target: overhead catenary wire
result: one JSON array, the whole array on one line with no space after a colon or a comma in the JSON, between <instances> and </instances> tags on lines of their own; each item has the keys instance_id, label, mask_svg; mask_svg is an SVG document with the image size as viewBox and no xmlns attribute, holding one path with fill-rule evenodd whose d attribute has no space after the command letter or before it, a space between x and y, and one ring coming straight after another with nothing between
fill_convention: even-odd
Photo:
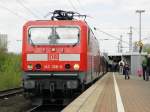
<instances>
[{"instance_id":1,"label":"overhead catenary wire","mask_svg":"<svg viewBox=\"0 0 150 112\"><path fill-rule=\"evenodd\" d=\"M77 12L78 12L78 11L74 5L71 0L68 0L69 3L73 9Z\"/></svg>"},{"instance_id":2,"label":"overhead catenary wire","mask_svg":"<svg viewBox=\"0 0 150 112\"><path fill-rule=\"evenodd\" d=\"M109 36L118 40L120 40L120 38L106 32L101 30L98 28L98 32L99 31L103 33L108 36ZM93 17L89 15L90 16L86 16L95 21L96 20L95 17ZM128 44L129 46L129 43L125 41L121 41L124 43ZM96 27L93 28L96 30Z\"/></svg>"},{"instance_id":3,"label":"overhead catenary wire","mask_svg":"<svg viewBox=\"0 0 150 112\"><path fill-rule=\"evenodd\" d=\"M120 39L120 38L108 33L101 30L98 30L101 32L105 34L106 35L121 41L126 44L129 45L129 42L128 42L121 40ZM81 2L78 0L76 0L80 6L81 6ZM91 16L87 16L90 18L94 20L95 20L95 18ZM143 38L145 39L141 39L143 40L147 40L149 38ZM135 29L134 28L134 30L135 30Z\"/></svg>"},{"instance_id":4,"label":"overhead catenary wire","mask_svg":"<svg viewBox=\"0 0 150 112\"><path fill-rule=\"evenodd\" d=\"M77 0L78 3L80 8L84 11L86 12L85 8L84 7L80 0Z\"/></svg>"},{"instance_id":5,"label":"overhead catenary wire","mask_svg":"<svg viewBox=\"0 0 150 112\"><path fill-rule=\"evenodd\" d=\"M28 12L36 18L40 18L40 17L27 7L20 1L22 0L16 0L18 4L28 11Z\"/></svg>"},{"instance_id":6,"label":"overhead catenary wire","mask_svg":"<svg viewBox=\"0 0 150 112\"><path fill-rule=\"evenodd\" d=\"M118 40L119 40L121 39L117 37L110 34L99 29L98 30L105 34ZM90 16L86 16L88 17L95 20L95 17ZM78 0L77 0L80 5L82 3ZM96 27L93 28L96 29Z\"/></svg>"},{"instance_id":7,"label":"overhead catenary wire","mask_svg":"<svg viewBox=\"0 0 150 112\"><path fill-rule=\"evenodd\" d=\"M128 45L129 45L129 42L124 41L120 39L120 37L115 36L102 30L98 28L94 27L94 30L99 29L96 31L98 31L110 37L120 41ZM96 20L95 17L89 16L87 17L91 17L89 18L95 21Z\"/></svg>"},{"instance_id":8,"label":"overhead catenary wire","mask_svg":"<svg viewBox=\"0 0 150 112\"><path fill-rule=\"evenodd\" d=\"M126 44L129 45L129 43L125 41L121 40L120 39L120 38L106 32L99 29L97 30L105 34L106 35L118 40L121 41ZM88 14L87 18L88 17L95 21L95 17L89 16ZM81 3L79 2L81 1L77 0L79 4Z\"/></svg>"},{"instance_id":9,"label":"overhead catenary wire","mask_svg":"<svg viewBox=\"0 0 150 112\"><path fill-rule=\"evenodd\" d=\"M76 1L80 4L82 3L78 0Z\"/></svg>"},{"instance_id":10,"label":"overhead catenary wire","mask_svg":"<svg viewBox=\"0 0 150 112\"><path fill-rule=\"evenodd\" d=\"M33 12L34 10L34 14L35 14L39 17L40 17L44 18L42 13L41 12L40 13L38 9L37 11L37 9L32 7ZM26 4L29 3L25 0L20 0L24 3ZM41 10L40 9L40 11L41 11ZM38 14L37 15L37 13L38 13Z\"/></svg>"},{"instance_id":11,"label":"overhead catenary wire","mask_svg":"<svg viewBox=\"0 0 150 112\"><path fill-rule=\"evenodd\" d=\"M109 36L118 40L120 40L120 38L116 36L113 35L101 30L98 28L94 27L94 30L101 32L108 36ZM121 41L123 42L129 45L129 43L125 41Z\"/></svg>"},{"instance_id":12,"label":"overhead catenary wire","mask_svg":"<svg viewBox=\"0 0 150 112\"><path fill-rule=\"evenodd\" d=\"M0 8L6 10L10 13L16 16L20 19L20 18L24 20L29 20L27 18L22 16L16 12L8 8L7 7L0 4Z\"/></svg>"}]
</instances>

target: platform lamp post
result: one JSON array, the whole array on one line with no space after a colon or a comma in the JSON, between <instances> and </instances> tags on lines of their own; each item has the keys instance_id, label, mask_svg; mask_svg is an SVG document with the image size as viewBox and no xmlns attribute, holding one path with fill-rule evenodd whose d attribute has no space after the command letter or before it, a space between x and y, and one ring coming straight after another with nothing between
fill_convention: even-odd
<instances>
[{"instance_id":1,"label":"platform lamp post","mask_svg":"<svg viewBox=\"0 0 150 112\"><path fill-rule=\"evenodd\" d=\"M142 50L141 41L141 14L145 12L145 10L136 10L136 13L139 13L139 42L140 52Z\"/></svg>"},{"instance_id":2,"label":"platform lamp post","mask_svg":"<svg viewBox=\"0 0 150 112\"><path fill-rule=\"evenodd\" d=\"M145 10L136 10L136 13L140 14L139 15L139 43L138 41L139 49L139 66L140 72L142 70L142 66L141 65L142 62L141 57L142 46L141 42L142 44L141 39L141 14L145 12Z\"/></svg>"}]
</instances>

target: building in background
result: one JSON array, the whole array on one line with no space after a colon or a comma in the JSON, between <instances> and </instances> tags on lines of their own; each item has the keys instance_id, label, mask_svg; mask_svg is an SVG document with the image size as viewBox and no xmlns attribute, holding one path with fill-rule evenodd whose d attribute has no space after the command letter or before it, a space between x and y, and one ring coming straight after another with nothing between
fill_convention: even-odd
<instances>
[{"instance_id":1,"label":"building in background","mask_svg":"<svg viewBox=\"0 0 150 112\"><path fill-rule=\"evenodd\" d=\"M126 53L108 53L109 60L110 58L112 62L116 62L119 63L119 61L123 60L129 64L130 70L131 75L137 75L139 69L140 71L142 68L141 59L142 61L144 57L147 56L147 52L141 52L143 53L136 52L128 53L130 52Z\"/></svg>"},{"instance_id":2,"label":"building in background","mask_svg":"<svg viewBox=\"0 0 150 112\"><path fill-rule=\"evenodd\" d=\"M8 49L7 48L7 40L8 38L7 34L0 34L0 50L6 51L6 53Z\"/></svg>"}]
</instances>

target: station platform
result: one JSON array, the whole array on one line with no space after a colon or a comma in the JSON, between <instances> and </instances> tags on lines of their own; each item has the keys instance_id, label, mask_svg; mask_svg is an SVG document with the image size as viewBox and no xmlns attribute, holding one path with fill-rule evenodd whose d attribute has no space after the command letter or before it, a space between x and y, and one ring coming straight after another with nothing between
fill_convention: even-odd
<instances>
[{"instance_id":1,"label":"station platform","mask_svg":"<svg viewBox=\"0 0 150 112\"><path fill-rule=\"evenodd\" d=\"M150 112L150 81L146 81L142 80L142 77L138 78L140 77L133 75L131 75L129 80L125 80L123 75L121 75L116 72L115 73L109 72L100 79L88 89L72 102L65 108L61 111L64 112Z\"/></svg>"}]
</instances>

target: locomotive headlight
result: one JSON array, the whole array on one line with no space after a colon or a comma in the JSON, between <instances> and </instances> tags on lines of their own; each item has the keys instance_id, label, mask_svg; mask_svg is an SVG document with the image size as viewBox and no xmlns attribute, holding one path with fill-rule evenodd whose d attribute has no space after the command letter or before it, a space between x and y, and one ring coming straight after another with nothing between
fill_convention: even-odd
<instances>
[{"instance_id":1,"label":"locomotive headlight","mask_svg":"<svg viewBox=\"0 0 150 112\"><path fill-rule=\"evenodd\" d=\"M33 69L33 65L32 64L28 64L27 67L28 70L32 70Z\"/></svg>"},{"instance_id":2,"label":"locomotive headlight","mask_svg":"<svg viewBox=\"0 0 150 112\"><path fill-rule=\"evenodd\" d=\"M79 70L80 67L79 64L75 64L74 66L74 70Z\"/></svg>"}]
</instances>

